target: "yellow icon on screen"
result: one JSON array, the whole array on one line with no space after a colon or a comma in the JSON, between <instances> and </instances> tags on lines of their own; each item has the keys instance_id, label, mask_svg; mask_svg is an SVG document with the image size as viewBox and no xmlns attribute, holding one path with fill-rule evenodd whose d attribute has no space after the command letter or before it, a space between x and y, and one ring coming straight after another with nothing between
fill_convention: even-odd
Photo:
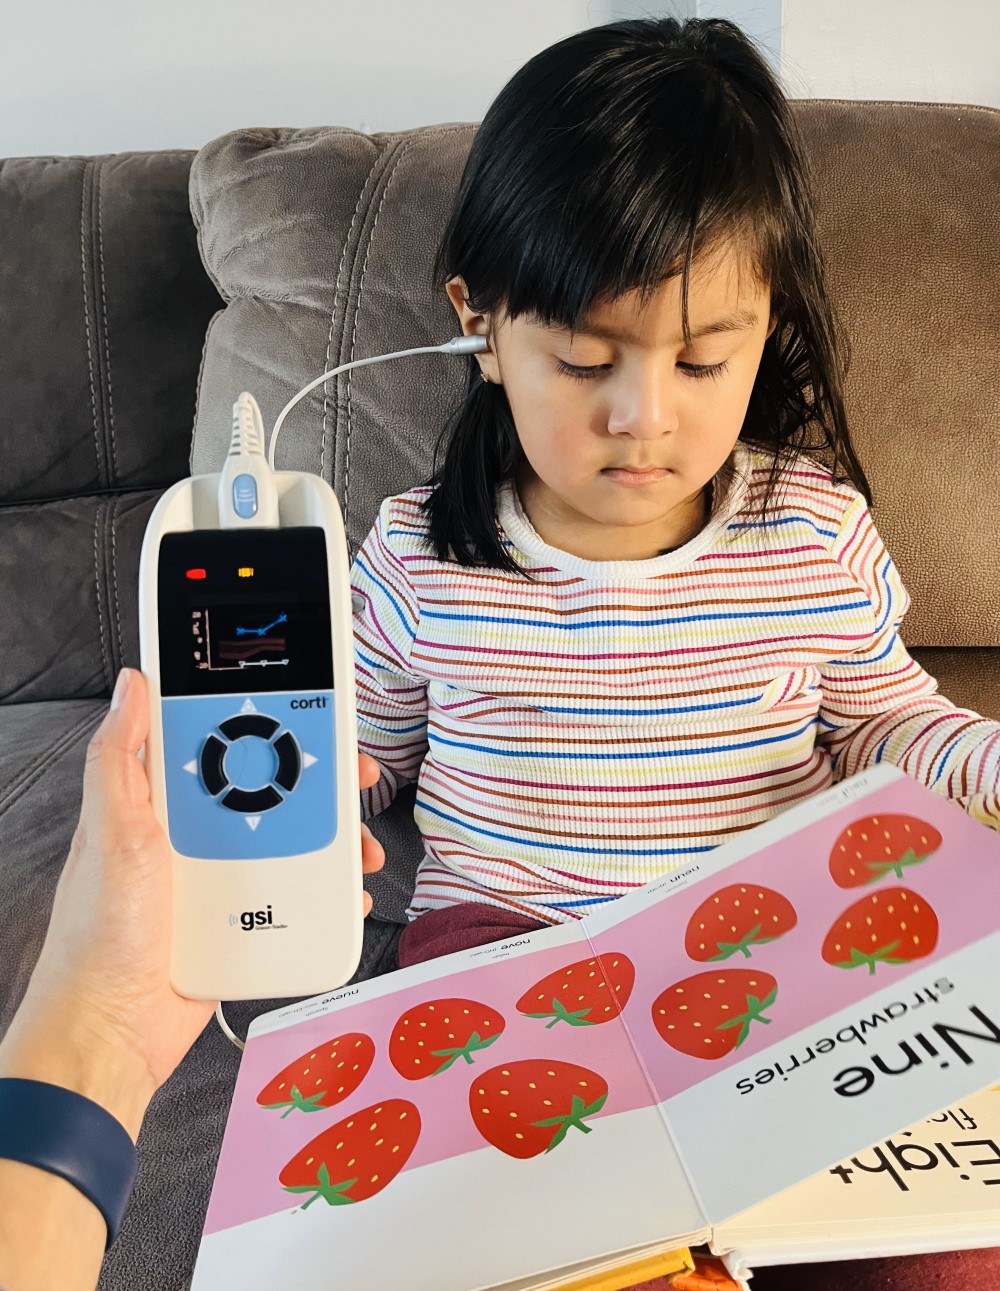
<instances>
[{"instance_id":1,"label":"yellow icon on screen","mask_svg":"<svg viewBox=\"0 0 1000 1291\"><path fill-rule=\"evenodd\" d=\"M240 567L238 570L238 576L241 578L248 578L253 576L254 572L254 567Z\"/></svg>"}]
</instances>

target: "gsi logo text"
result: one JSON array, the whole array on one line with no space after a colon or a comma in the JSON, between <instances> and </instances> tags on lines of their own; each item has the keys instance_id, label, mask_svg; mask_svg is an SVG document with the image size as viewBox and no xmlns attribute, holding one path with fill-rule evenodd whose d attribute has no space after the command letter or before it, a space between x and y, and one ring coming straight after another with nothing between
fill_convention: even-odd
<instances>
[{"instance_id":1,"label":"gsi logo text","mask_svg":"<svg viewBox=\"0 0 1000 1291\"><path fill-rule=\"evenodd\" d=\"M239 915L229 914L229 922L232 927L239 923L244 931L250 931L257 927L268 925L273 925L272 906L268 905L265 910L243 912Z\"/></svg>"}]
</instances>

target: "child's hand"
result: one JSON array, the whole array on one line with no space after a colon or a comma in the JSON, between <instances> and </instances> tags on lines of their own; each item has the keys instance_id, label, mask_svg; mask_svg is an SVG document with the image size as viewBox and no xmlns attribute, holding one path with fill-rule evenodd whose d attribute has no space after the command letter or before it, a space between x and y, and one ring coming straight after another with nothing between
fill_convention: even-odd
<instances>
[{"instance_id":1,"label":"child's hand","mask_svg":"<svg viewBox=\"0 0 1000 1291\"><path fill-rule=\"evenodd\" d=\"M384 850L367 825L362 822L361 827L362 853L362 867L364 873L376 872L383 867L385 859ZM375 759L365 754L359 754L359 784L361 789L370 788L376 784L380 776L379 766ZM364 892L364 910L365 917L372 911L372 899L369 893Z\"/></svg>"}]
</instances>

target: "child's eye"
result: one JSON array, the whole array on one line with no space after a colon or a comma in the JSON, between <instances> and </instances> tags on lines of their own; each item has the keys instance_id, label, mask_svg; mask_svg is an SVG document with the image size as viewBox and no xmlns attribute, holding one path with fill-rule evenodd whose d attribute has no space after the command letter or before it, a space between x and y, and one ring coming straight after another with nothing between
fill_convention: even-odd
<instances>
[{"instance_id":1,"label":"child's eye","mask_svg":"<svg viewBox=\"0 0 1000 1291\"><path fill-rule=\"evenodd\" d=\"M692 379L717 378L721 376L728 366L728 360L714 365L704 365L680 364L681 369ZM576 379L591 379L597 377L599 373L611 367L611 365L598 365L587 367L570 365L557 357L556 361L558 369L565 374Z\"/></svg>"}]
</instances>

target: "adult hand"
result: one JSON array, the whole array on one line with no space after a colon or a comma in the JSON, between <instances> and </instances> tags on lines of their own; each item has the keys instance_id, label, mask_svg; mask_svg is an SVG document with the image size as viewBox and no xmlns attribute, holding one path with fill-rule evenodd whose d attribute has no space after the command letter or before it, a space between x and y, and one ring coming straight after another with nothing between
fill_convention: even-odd
<instances>
[{"instance_id":1,"label":"adult hand","mask_svg":"<svg viewBox=\"0 0 1000 1291\"><path fill-rule=\"evenodd\" d=\"M81 815L57 889L47 935L24 1001L6 1038L0 1072L64 1084L100 1101L136 1135L148 1100L173 1071L213 1014L215 1002L190 1000L175 993L168 978L171 913L171 849L151 807L148 777L138 755L150 728L146 677L138 670L122 669L110 710L88 744ZM363 871L374 872L384 864L384 851L365 824L361 825ZM359 756L360 787L376 784L380 772L374 758ZM364 913L370 913L371 897L364 893Z\"/></svg>"}]
</instances>

